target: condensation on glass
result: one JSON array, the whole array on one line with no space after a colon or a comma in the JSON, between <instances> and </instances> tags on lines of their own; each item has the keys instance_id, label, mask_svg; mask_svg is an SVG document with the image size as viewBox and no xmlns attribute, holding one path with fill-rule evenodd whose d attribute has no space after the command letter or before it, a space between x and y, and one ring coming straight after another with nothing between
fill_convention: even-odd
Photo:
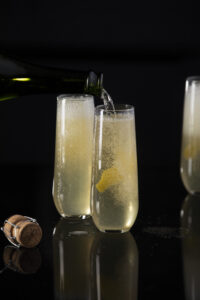
<instances>
[{"instance_id":1,"label":"condensation on glass","mask_svg":"<svg viewBox=\"0 0 200 300\"><path fill-rule=\"evenodd\" d=\"M94 100L92 95L62 95L57 98L57 110L56 133L55 162L53 191L54 203L59 213L64 217L79 216L84 218L85 216L90 215L91 176L92 170L93 133L94 117Z\"/></svg>"}]
</instances>

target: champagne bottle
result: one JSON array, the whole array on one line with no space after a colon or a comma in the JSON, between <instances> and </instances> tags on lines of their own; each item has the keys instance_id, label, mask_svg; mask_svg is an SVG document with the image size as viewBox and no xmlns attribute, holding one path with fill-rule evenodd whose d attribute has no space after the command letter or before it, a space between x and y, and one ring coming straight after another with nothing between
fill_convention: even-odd
<instances>
[{"instance_id":1,"label":"champagne bottle","mask_svg":"<svg viewBox=\"0 0 200 300\"><path fill-rule=\"evenodd\" d=\"M58 94L67 93L85 93L94 95L99 96L101 95L103 80L103 74L101 73L96 74L95 72L91 71L80 71L60 69L39 66L32 64L26 63L0 55L0 101L15 98L19 96L35 94L48 93L60 93Z\"/></svg>"}]
</instances>

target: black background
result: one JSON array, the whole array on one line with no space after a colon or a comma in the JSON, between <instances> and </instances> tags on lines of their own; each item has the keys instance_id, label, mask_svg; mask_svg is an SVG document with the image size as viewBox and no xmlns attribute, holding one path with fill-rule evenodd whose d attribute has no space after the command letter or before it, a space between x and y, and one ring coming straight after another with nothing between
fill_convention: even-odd
<instances>
[{"instance_id":1,"label":"black background","mask_svg":"<svg viewBox=\"0 0 200 300\"><path fill-rule=\"evenodd\" d=\"M145 299L151 296L155 299L184 299L180 239L172 234L168 236L150 234L150 228L164 228L164 232L173 232L178 228L181 206L186 194L179 175L179 166L184 88L186 77L200 74L200 41L199 8L193 1L136 1L53 1L8 1L0 1L0 49L8 54L15 55L21 59L45 65L66 68L101 71L104 73L104 85L115 102L135 105L139 175L140 211L135 225L132 230L139 249L139 299ZM30 277L21 277L16 273L4 273L0 279L5 291L11 282L14 289L9 290L7 298L25 299L39 297L41 293L53 300L53 286L51 240L53 228L59 218L53 203L51 192L53 175L56 105L56 94L46 94L48 95L26 96L0 103L0 188L1 208L0 217L2 221L12 214L19 213L37 218L43 228L44 234L41 249L43 264L39 273ZM2 252L7 241L1 237ZM22 278L25 285L23 292L20 287ZM30 295L31 285L35 285L35 290Z\"/></svg>"},{"instance_id":2,"label":"black background","mask_svg":"<svg viewBox=\"0 0 200 300\"><path fill-rule=\"evenodd\" d=\"M0 44L2 51L32 62L36 62L45 65L86 70L91 69L104 72L104 85L113 98L114 102L134 104L136 111L136 117L138 152L139 166L151 167L158 166L173 166L177 169L179 165L180 144L185 80L187 76L198 75L200 71L200 52L199 25L194 23L198 21L198 8L194 3L180 2L143 2L125 1L121 2L109 1L20 1L1 1L0 6ZM37 95L1 103L0 116L0 164L53 164L54 154L55 128L56 95Z\"/></svg>"}]
</instances>

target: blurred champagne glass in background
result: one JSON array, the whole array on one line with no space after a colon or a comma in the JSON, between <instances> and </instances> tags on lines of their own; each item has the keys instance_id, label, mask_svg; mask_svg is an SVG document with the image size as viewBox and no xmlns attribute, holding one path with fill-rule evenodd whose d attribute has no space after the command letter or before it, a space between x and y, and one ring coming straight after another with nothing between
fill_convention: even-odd
<instances>
[{"instance_id":1,"label":"blurred champagne glass in background","mask_svg":"<svg viewBox=\"0 0 200 300\"><path fill-rule=\"evenodd\" d=\"M181 156L181 176L185 187L189 193L200 193L200 77L190 77L186 80L185 91L184 107L183 118L182 141Z\"/></svg>"}]
</instances>

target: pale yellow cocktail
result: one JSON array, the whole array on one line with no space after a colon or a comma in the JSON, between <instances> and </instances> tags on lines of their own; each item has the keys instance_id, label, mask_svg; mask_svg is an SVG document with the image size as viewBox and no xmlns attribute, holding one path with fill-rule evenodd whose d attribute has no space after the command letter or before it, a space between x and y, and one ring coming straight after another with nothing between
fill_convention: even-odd
<instances>
[{"instance_id":1,"label":"pale yellow cocktail","mask_svg":"<svg viewBox=\"0 0 200 300\"><path fill-rule=\"evenodd\" d=\"M56 207L59 212L62 216L85 216L90 214L91 177L92 167L93 130L94 118L94 106L93 97L88 95L65 95L57 98L57 115L56 138L55 160L54 183L53 194Z\"/></svg>"},{"instance_id":2,"label":"pale yellow cocktail","mask_svg":"<svg viewBox=\"0 0 200 300\"><path fill-rule=\"evenodd\" d=\"M96 108L95 120L95 144L93 174L92 216L95 224L100 231L119 231L123 232L129 230L135 221L138 211L138 184L137 165L136 144L135 127L134 110L132 106L116 106L115 112L111 111L106 111L103 106L101 106Z\"/></svg>"}]
</instances>

